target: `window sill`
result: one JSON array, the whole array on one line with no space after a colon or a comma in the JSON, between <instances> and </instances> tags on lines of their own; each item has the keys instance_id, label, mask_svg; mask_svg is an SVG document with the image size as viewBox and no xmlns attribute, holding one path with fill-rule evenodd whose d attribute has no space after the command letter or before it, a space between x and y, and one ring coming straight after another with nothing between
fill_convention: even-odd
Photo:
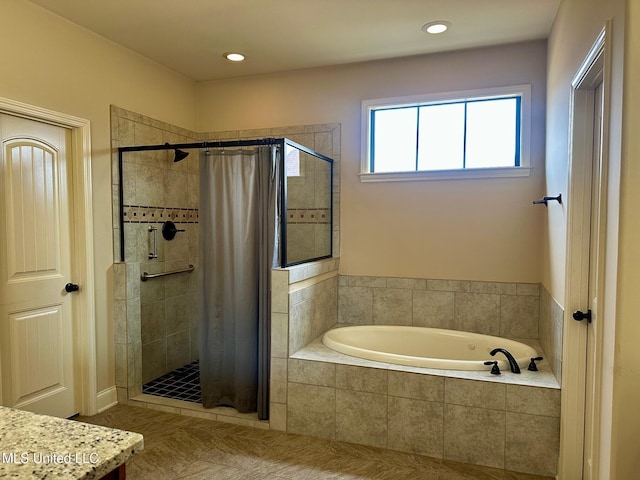
<instances>
[{"instance_id":1,"label":"window sill","mask_svg":"<svg viewBox=\"0 0 640 480\"><path fill-rule=\"evenodd\" d=\"M484 168L470 169L448 170L415 171L401 172L361 173L360 178L361 182L381 182L404 181L454 180L490 178L526 177L530 175L530 167L501 167L497 168Z\"/></svg>"}]
</instances>

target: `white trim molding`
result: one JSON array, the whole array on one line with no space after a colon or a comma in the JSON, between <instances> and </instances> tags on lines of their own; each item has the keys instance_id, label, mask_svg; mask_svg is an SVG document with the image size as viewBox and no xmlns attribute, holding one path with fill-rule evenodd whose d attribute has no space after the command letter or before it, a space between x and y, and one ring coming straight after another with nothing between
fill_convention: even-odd
<instances>
[{"instance_id":1,"label":"white trim molding","mask_svg":"<svg viewBox=\"0 0 640 480\"><path fill-rule=\"evenodd\" d=\"M101 413L118 404L117 397L117 388L113 386L97 393L97 413Z\"/></svg>"},{"instance_id":2,"label":"white trim molding","mask_svg":"<svg viewBox=\"0 0 640 480\"><path fill-rule=\"evenodd\" d=\"M531 168L525 167L494 167L492 168L469 168L453 170L440 170L418 171L396 172L362 173L360 175L361 182L380 182L403 181L453 180L475 179L482 178L495 178L526 177L530 175Z\"/></svg>"}]
</instances>

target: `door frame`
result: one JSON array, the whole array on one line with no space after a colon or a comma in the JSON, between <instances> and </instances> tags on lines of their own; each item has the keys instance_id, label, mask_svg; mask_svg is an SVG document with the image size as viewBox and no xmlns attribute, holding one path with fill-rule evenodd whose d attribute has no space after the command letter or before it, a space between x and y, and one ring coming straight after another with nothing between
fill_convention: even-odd
<instances>
[{"instance_id":1,"label":"door frame","mask_svg":"<svg viewBox=\"0 0 640 480\"><path fill-rule=\"evenodd\" d=\"M605 267L606 209L609 162L610 99L611 77L611 22L607 21L572 80L570 100L569 154L565 283L563 334L563 354L561 402L562 406L560 446L560 457L557 479L583 479L583 466L586 442L585 434L587 378L586 374L587 342L588 329L584 322L574 322L571 312L585 309L588 304L589 278L589 246L591 234L591 204L593 152L593 88L602 81L603 94L601 160L600 167L600 203L598 207L598 226L599 250L596 282L601 301L597 302L597 311L593 314L604 324L604 281ZM603 411L603 407L610 404L605 397L613 392L604 390L594 403L591 438L594 446L592 469L597 478L601 463L609 463L601 447L601 419L612 412ZM590 385L601 385L603 380L603 333L599 332L596 341L596 358L594 366L594 376Z\"/></svg>"},{"instance_id":2,"label":"door frame","mask_svg":"<svg viewBox=\"0 0 640 480\"><path fill-rule=\"evenodd\" d=\"M82 286L82 294L73 299L74 363L74 373L76 380L76 396L81 415L92 415L97 413L97 397L95 299L93 208L91 162L91 136L89 120L0 97L0 113L3 113L71 129L71 160L74 224L72 240L74 250L72 272L74 282ZM2 399L2 392L0 383L0 402Z\"/></svg>"}]
</instances>

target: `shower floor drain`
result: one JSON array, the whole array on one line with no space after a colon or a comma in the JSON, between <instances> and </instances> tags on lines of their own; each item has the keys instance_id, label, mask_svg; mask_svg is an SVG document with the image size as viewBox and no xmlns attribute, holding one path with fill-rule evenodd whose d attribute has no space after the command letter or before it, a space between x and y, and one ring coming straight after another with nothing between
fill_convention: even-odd
<instances>
[{"instance_id":1,"label":"shower floor drain","mask_svg":"<svg viewBox=\"0 0 640 480\"><path fill-rule=\"evenodd\" d=\"M143 385L142 390L144 394L176 399L196 403L201 403L201 395L199 371L199 362L196 361L174 370Z\"/></svg>"}]
</instances>

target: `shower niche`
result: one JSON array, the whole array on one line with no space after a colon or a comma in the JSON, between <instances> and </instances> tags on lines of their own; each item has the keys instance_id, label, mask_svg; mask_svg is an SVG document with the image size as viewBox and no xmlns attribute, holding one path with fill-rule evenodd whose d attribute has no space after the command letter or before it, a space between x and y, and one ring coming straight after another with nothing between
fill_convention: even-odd
<instances>
[{"instance_id":1,"label":"shower niche","mask_svg":"<svg viewBox=\"0 0 640 480\"><path fill-rule=\"evenodd\" d=\"M140 393L152 393L146 387L155 382L158 393L153 394L198 403L199 319L199 297L198 278L200 274L200 161L214 162L222 156L243 149L270 147L277 184L276 230L277 260L273 266L286 267L331 257L333 250L333 160L287 138L254 139L119 147L118 152L119 174L119 208L120 260L127 264L127 282L139 281L139 296L126 299L126 337L129 348L120 355L130 359L139 358L138 367L126 374L130 398ZM170 377L179 378L179 388L186 396L171 393ZM141 355L132 345L140 345ZM204 152L214 153L205 157Z\"/></svg>"}]
</instances>

